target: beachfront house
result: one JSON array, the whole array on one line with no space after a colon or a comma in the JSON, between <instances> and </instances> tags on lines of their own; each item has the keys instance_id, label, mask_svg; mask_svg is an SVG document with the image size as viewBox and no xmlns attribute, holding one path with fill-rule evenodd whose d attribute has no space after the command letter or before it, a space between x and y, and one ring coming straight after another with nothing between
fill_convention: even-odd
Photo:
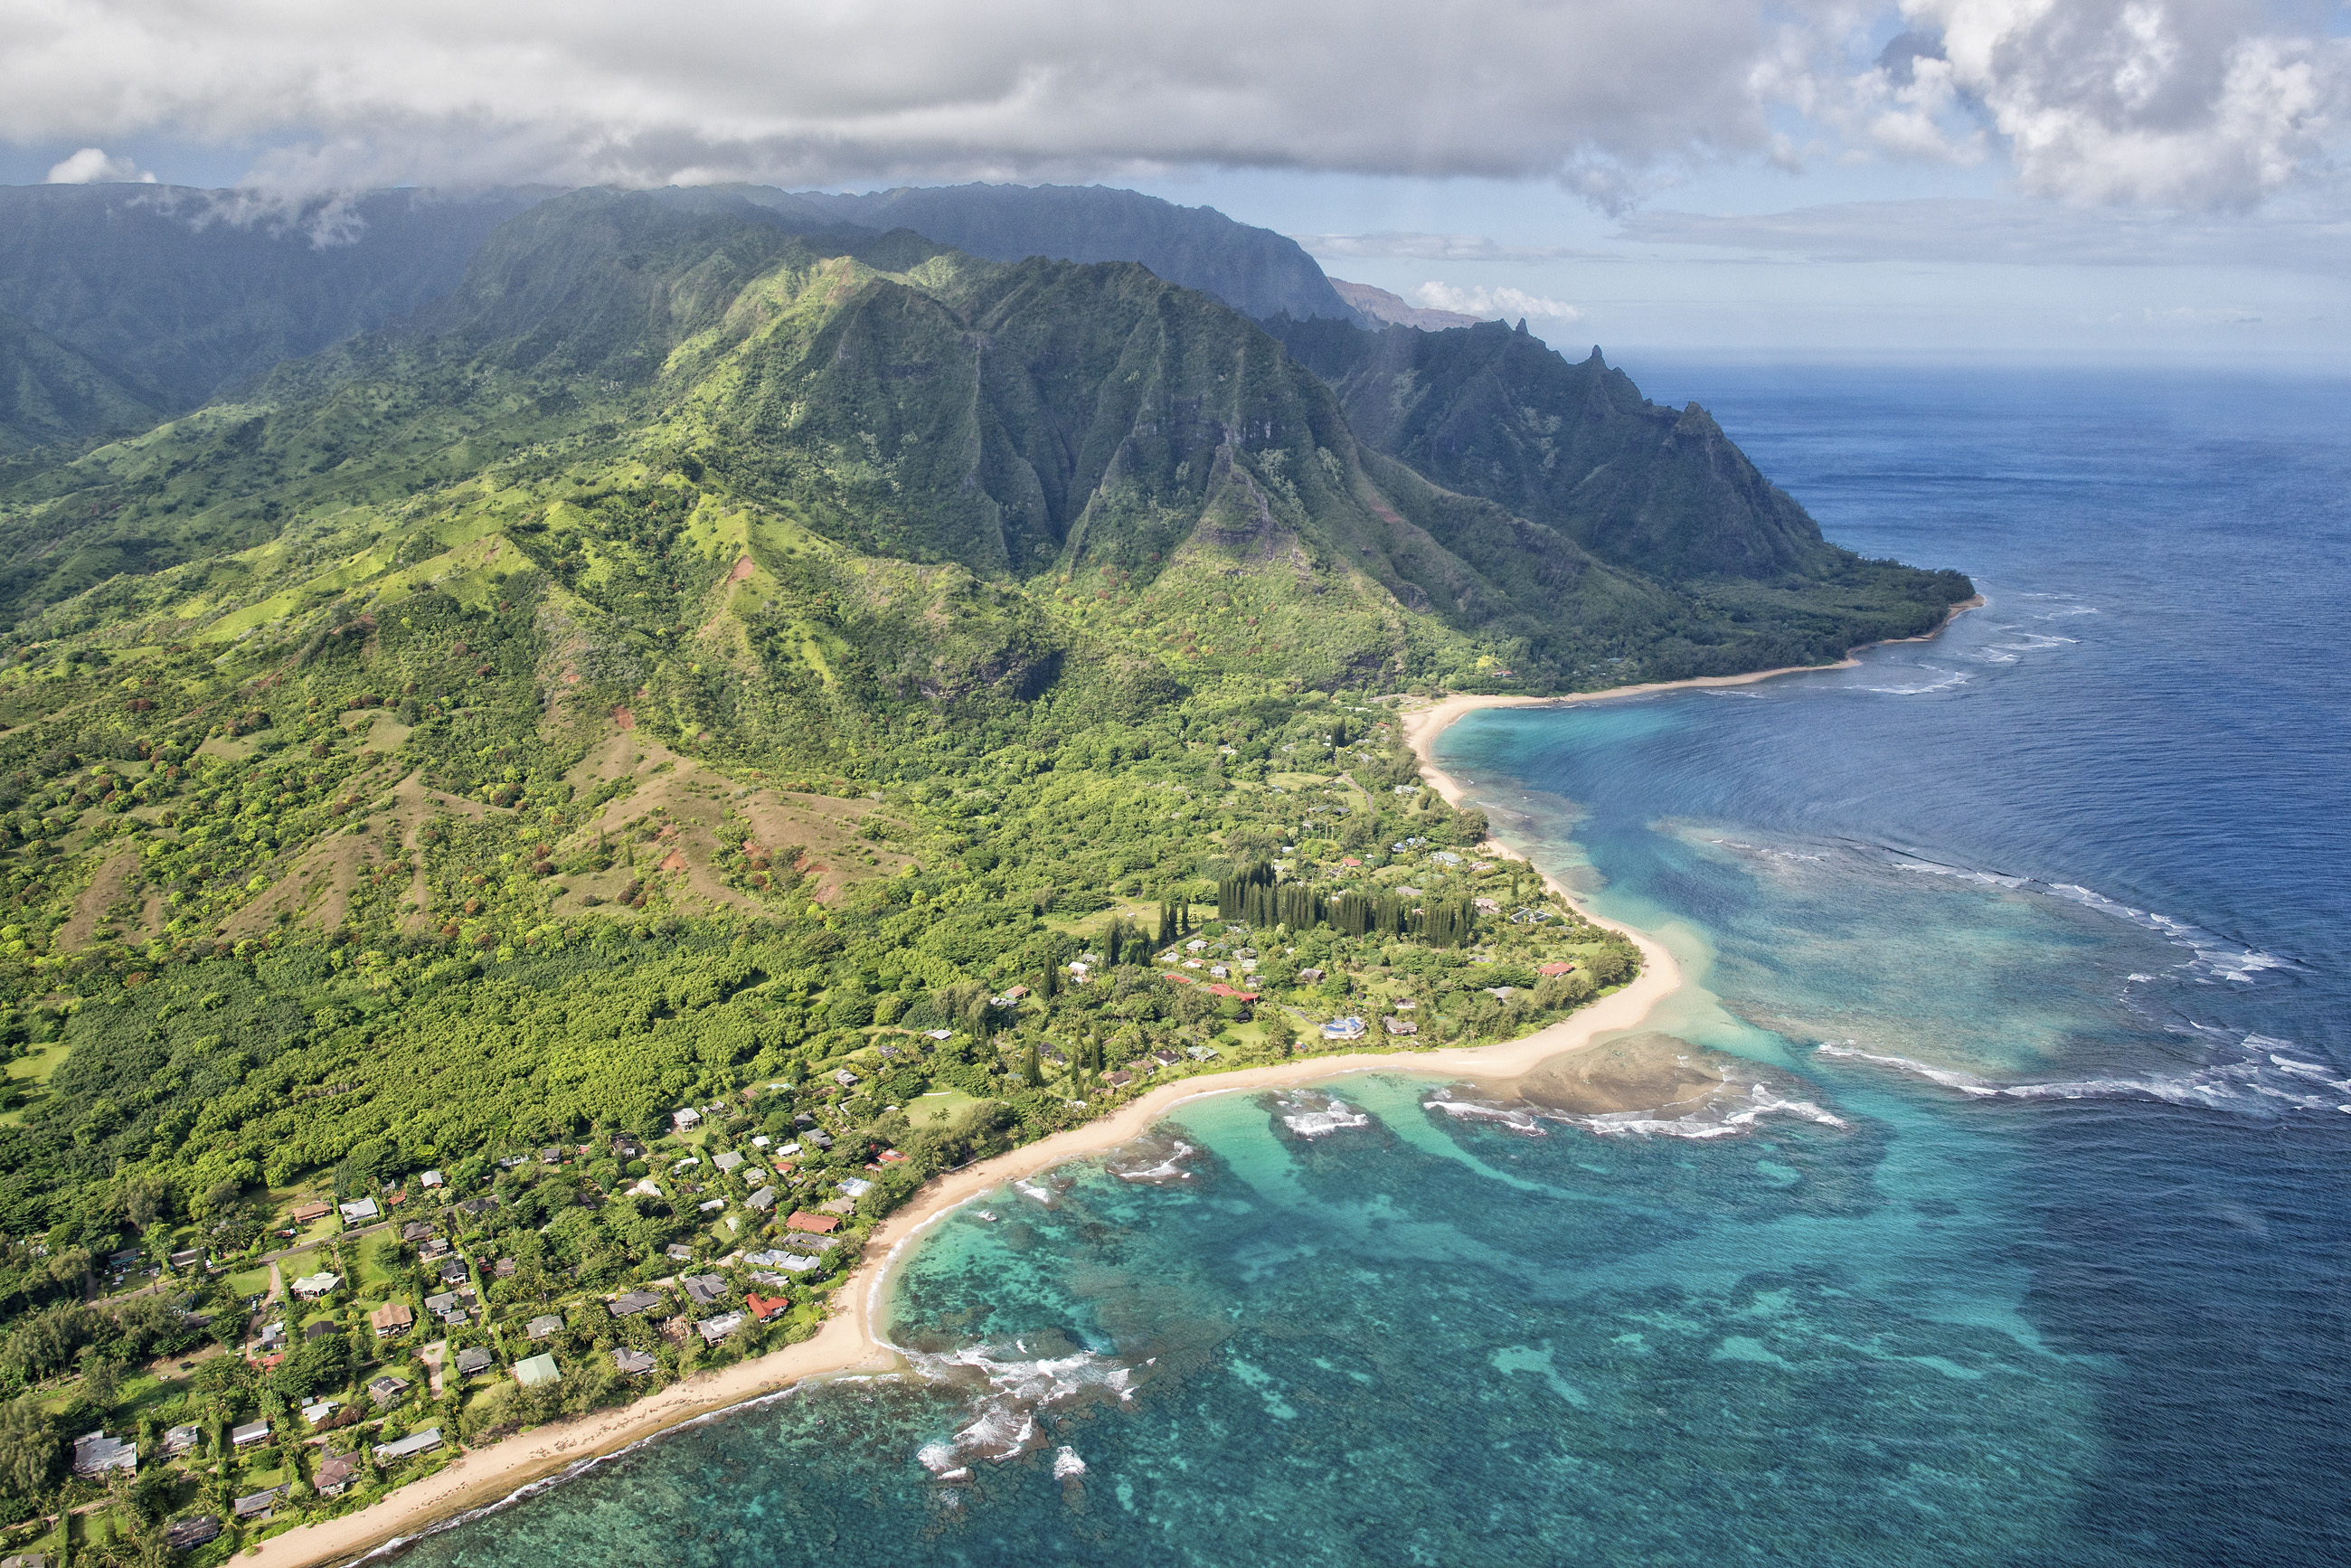
<instances>
[{"instance_id":1,"label":"beachfront house","mask_svg":"<svg viewBox=\"0 0 2351 1568\"><path fill-rule=\"evenodd\" d=\"M622 1375L633 1377L647 1375L656 1371L658 1364L657 1360L652 1354L625 1347L614 1349L613 1355L616 1367Z\"/></svg>"},{"instance_id":2,"label":"beachfront house","mask_svg":"<svg viewBox=\"0 0 2351 1568\"><path fill-rule=\"evenodd\" d=\"M747 1321L746 1314L740 1311L728 1312L695 1324L695 1328L707 1343L715 1345L741 1328Z\"/></svg>"},{"instance_id":3,"label":"beachfront house","mask_svg":"<svg viewBox=\"0 0 2351 1568\"><path fill-rule=\"evenodd\" d=\"M187 1517L171 1522L164 1531L165 1544L174 1553L185 1553L217 1538L224 1528L222 1521L214 1515L204 1514ZM27 1559L28 1568L41 1568L40 1559Z\"/></svg>"},{"instance_id":4,"label":"beachfront house","mask_svg":"<svg viewBox=\"0 0 2351 1568\"><path fill-rule=\"evenodd\" d=\"M405 1458L431 1452L442 1445L441 1430L436 1427L415 1433L399 1440L375 1446L373 1456L379 1464L395 1463Z\"/></svg>"},{"instance_id":5,"label":"beachfront house","mask_svg":"<svg viewBox=\"0 0 2351 1568\"><path fill-rule=\"evenodd\" d=\"M1366 1026L1360 1017L1345 1016L1332 1019L1322 1025L1321 1031L1325 1040L1349 1040L1360 1039L1366 1033Z\"/></svg>"},{"instance_id":6,"label":"beachfront house","mask_svg":"<svg viewBox=\"0 0 2351 1568\"><path fill-rule=\"evenodd\" d=\"M329 1454L320 1461L315 1473L313 1484L319 1496L329 1499L340 1496L358 1474L359 1467L355 1456L348 1454Z\"/></svg>"},{"instance_id":7,"label":"beachfront house","mask_svg":"<svg viewBox=\"0 0 2351 1568\"><path fill-rule=\"evenodd\" d=\"M517 1384L526 1388L555 1384L560 1381L559 1370L552 1354L539 1354L517 1362L512 1370Z\"/></svg>"},{"instance_id":8,"label":"beachfront house","mask_svg":"<svg viewBox=\"0 0 2351 1568\"><path fill-rule=\"evenodd\" d=\"M236 1498L233 1504L233 1513L236 1520L265 1523L270 1520L276 1504L287 1496L289 1487L281 1485Z\"/></svg>"}]
</instances>

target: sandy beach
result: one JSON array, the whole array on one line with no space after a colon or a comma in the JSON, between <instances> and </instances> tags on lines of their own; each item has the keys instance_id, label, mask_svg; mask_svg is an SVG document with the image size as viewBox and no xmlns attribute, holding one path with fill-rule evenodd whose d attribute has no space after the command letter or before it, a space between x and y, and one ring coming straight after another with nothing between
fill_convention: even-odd
<instances>
[{"instance_id":1,"label":"sandy beach","mask_svg":"<svg viewBox=\"0 0 2351 1568\"><path fill-rule=\"evenodd\" d=\"M1643 968L1632 982L1576 1013L1520 1040L1485 1047L1332 1055L1181 1080L1153 1090L1094 1122L935 1178L875 1231L860 1263L835 1291L836 1309L810 1339L732 1366L688 1378L627 1407L550 1424L460 1456L446 1468L360 1511L281 1533L245 1554L264 1568L307 1568L344 1561L507 1498L533 1484L700 1417L817 1379L892 1374L904 1363L876 1332L893 1269L925 1228L966 1202L1065 1161L1101 1154L1137 1137L1186 1102L1378 1071L1502 1080L1522 1076L1547 1061L1639 1027L1681 984L1680 970L1667 948L1651 936L1586 913L1594 923L1624 933L1642 952ZM1561 706L1634 697L1673 690L1747 685L1790 674L1850 667L1863 648L1836 664L1636 685L1560 697L1457 695L1400 715L1403 737L1419 758L1423 777L1451 805L1463 803L1462 787L1432 760L1435 739L1462 715L1482 707ZM1943 623L1984 601L1979 597L1954 607ZM1566 888L1545 873L1545 881L1564 897ZM1518 853L1495 839L1496 852Z\"/></svg>"}]
</instances>

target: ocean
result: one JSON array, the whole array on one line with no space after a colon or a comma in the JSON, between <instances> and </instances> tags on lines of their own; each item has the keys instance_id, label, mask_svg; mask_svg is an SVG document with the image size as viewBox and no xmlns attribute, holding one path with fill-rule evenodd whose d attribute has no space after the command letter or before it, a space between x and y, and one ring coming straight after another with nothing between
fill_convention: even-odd
<instances>
[{"instance_id":1,"label":"ocean","mask_svg":"<svg viewBox=\"0 0 2351 1568\"><path fill-rule=\"evenodd\" d=\"M1477 712L1447 732L1439 751L1507 834L1609 915L1661 935L1689 983L1614 1060L1620 1082L1677 1082L1673 1103L1596 1111L1554 1084L1471 1084L1382 1073L1311 1092L1198 1101L1144 1145L1051 1173L940 1222L901 1272L889 1324L922 1375L832 1385L707 1420L409 1548L410 1562L454 1564L1590 1563L2306 1564L2351 1559L2351 977L2335 945L2351 926L2350 387L2196 373L1742 368L1636 365L1653 396L1696 397L1843 544L1972 574L1990 601L1932 643L1873 649L1854 668L1561 710Z\"/></svg>"}]
</instances>

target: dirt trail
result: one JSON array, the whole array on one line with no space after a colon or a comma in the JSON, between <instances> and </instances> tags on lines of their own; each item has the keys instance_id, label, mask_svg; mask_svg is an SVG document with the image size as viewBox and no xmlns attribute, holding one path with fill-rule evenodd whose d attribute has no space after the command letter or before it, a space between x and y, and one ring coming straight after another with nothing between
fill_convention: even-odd
<instances>
[{"instance_id":1,"label":"dirt trail","mask_svg":"<svg viewBox=\"0 0 2351 1568\"><path fill-rule=\"evenodd\" d=\"M70 950L89 946L108 909L129 895L140 861L136 844L124 843L112 852L103 860L89 883L77 898L68 922L60 928L57 943L58 950Z\"/></svg>"}]
</instances>

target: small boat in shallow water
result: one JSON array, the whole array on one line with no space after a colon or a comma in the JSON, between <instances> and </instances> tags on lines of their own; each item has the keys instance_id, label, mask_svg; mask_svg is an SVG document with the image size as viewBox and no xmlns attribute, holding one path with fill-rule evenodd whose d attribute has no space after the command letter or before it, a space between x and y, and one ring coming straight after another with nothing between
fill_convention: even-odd
<instances>
[{"instance_id":1,"label":"small boat in shallow water","mask_svg":"<svg viewBox=\"0 0 2351 1568\"><path fill-rule=\"evenodd\" d=\"M985 1210L980 1210L975 1212L975 1218L982 1222L994 1223L997 1218L992 1211Z\"/></svg>"}]
</instances>

